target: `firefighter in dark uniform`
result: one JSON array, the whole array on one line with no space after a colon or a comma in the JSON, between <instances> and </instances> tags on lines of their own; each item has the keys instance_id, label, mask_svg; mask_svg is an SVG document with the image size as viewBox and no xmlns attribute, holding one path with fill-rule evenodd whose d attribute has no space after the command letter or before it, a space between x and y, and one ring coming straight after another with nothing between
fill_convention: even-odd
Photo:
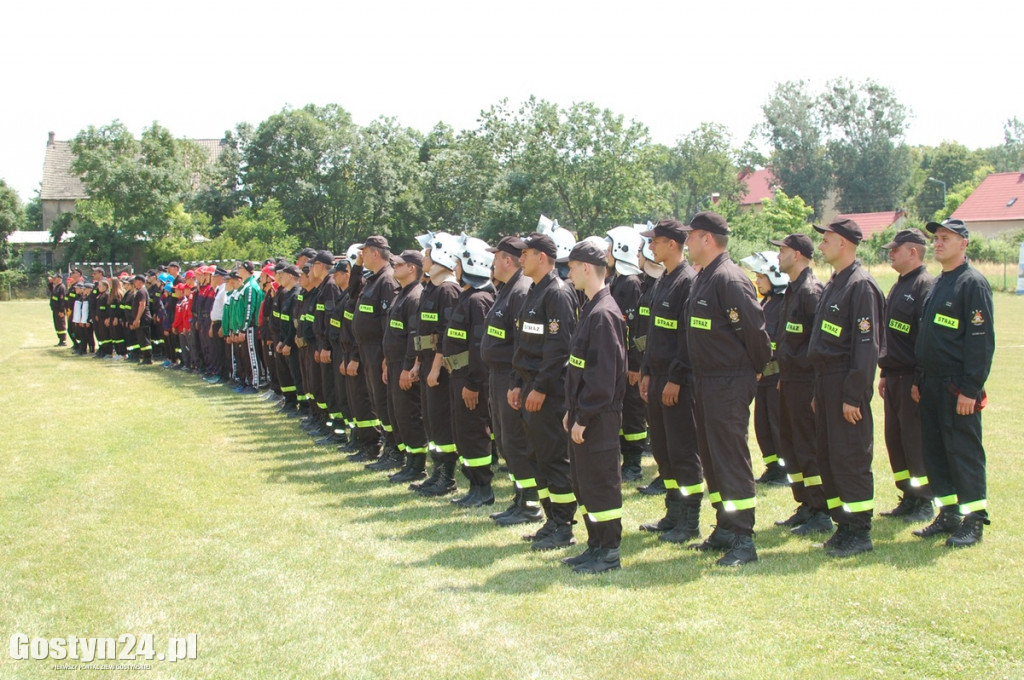
<instances>
[{"instance_id":1,"label":"firefighter in dark uniform","mask_svg":"<svg viewBox=\"0 0 1024 680\"><path fill-rule=\"evenodd\" d=\"M470 508L494 504L494 496L491 484L493 478L488 381L489 370L481 358L480 345L485 333L487 314L494 302L495 292L490 280L490 272L493 255L484 241L463 235L459 239L455 272L462 285L462 290L442 342L443 365L448 372L453 429L463 473L470 483L470 492L451 502L461 507Z\"/></svg>"},{"instance_id":2,"label":"firefighter in dark uniform","mask_svg":"<svg viewBox=\"0 0 1024 680\"><path fill-rule=\"evenodd\" d=\"M643 335L645 350L641 367L640 394L647 404L651 446L666 493L664 504L667 512L661 519L641 525L640 530L661 533L660 540L679 543L699 536L699 517L704 488L702 466L698 451L694 407L694 382L685 333L686 306L696 274L684 258L683 245L687 237L684 226L677 220L667 218L642 235L652 239L650 247L655 258L666 269L654 285L649 301L645 304L647 325Z\"/></svg>"},{"instance_id":3,"label":"firefighter in dark uniform","mask_svg":"<svg viewBox=\"0 0 1024 680\"><path fill-rule=\"evenodd\" d=\"M695 374L697 441L711 502L717 512L717 525L713 533L696 549L728 551L716 563L721 566L734 566L757 560L752 534L755 518L756 491L747 439L751 402L755 396L758 379L771 357L771 344L765 329L764 315L749 277L731 260L727 250L730 228L723 217L712 211L697 214L686 228L689 233L687 244L691 259L702 268L693 284L688 302L686 332L690 361Z\"/></svg>"},{"instance_id":4,"label":"firefighter in dark uniform","mask_svg":"<svg viewBox=\"0 0 1024 680\"><path fill-rule=\"evenodd\" d=\"M577 323L577 297L572 287L558 277L555 267L557 252L555 242L550 236L534 233L524 239L525 246L521 258L523 274L534 282L524 301L517 322L518 330L513 358L514 375L507 398L511 406L522 411L532 460L537 470L537 488L523 491L525 503L541 501L547 520L540 530L528 537L534 550L547 550L575 544L572 525L577 503L570 481L566 433L562 425L565 410L564 377L569 355L569 341Z\"/></svg>"},{"instance_id":5,"label":"firefighter in dark uniform","mask_svg":"<svg viewBox=\"0 0 1024 680\"><path fill-rule=\"evenodd\" d=\"M897 233L892 241L882 247L888 251L891 265L899 274L899 278L890 290L886 300L885 345L879 356L878 392L883 401L885 413L885 440L895 484L902 494L899 504L892 510L880 514L890 517L898 517L908 522L929 521L933 516L931 491L923 459L919 408L911 393L917 377L917 361L914 348L921 322L924 300L934 281L922 262L927 248L927 237L918 229L906 229Z\"/></svg>"},{"instance_id":6,"label":"firefighter in dark uniform","mask_svg":"<svg viewBox=\"0 0 1024 680\"><path fill-rule=\"evenodd\" d=\"M340 295L340 291L331 273L335 260L334 255L326 250L320 250L311 262L311 269L317 282L317 300L313 311L315 343L314 356L314 368L319 374L320 391L317 397L317 407L321 414L322 422L319 430L313 430L321 437L316 441L316 445L332 445L339 441L334 432L334 416L338 410L333 367L332 348L330 340L331 318Z\"/></svg>"},{"instance_id":7,"label":"firefighter in dark uniform","mask_svg":"<svg viewBox=\"0 0 1024 680\"><path fill-rule=\"evenodd\" d=\"M974 545L982 539L984 525L988 524L985 453L982 442L981 410L986 403L985 383L990 372L995 345L992 292L989 283L965 258L969 232L961 220L949 219L941 223L927 223L926 228L934 235L935 258L942 266L942 272L926 297L915 351L922 374L920 385L915 392L920 401L925 465L939 514L929 526L915 533L922 538L949 533L946 546L963 547Z\"/></svg>"},{"instance_id":8,"label":"firefighter in dark uniform","mask_svg":"<svg viewBox=\"0 0 1024 680\"><path fill-rule=\"evenodd\" d=\"M424 237L425 247L424 267L430 278L421 294L418 325L413 347L418 352L417 367L420 379L421 401L427 438L434 466L429 477L422 481L411 484L410 489L429 496L443 495L453 491L455 486L454 471L458 456L451 421L451 410L448 372L442 370L441 340L444 336L461 289L454 275L457 247L455 237L444 232L429 234Z\"/></svg>"},{"instance_id":9,"label":"firefighter in dark uniform","mask_svg":"<svg viewBox=\"0 0 1024 680\"><path fill-rule=\"evenodd\" d=\"M575 288L584 291L588 299L571 339L565 389L567 411L562 425L569 435L569 453L572 487L588 532L588 547L582 554L561 560L579 573L598 573L620 568L620 558L622 501L619 439L627 384L626 325L621 307L612 297L610 288L605 283L608 266L606 245L585 239L573 247L569 255L569 276Z\"/></svg>"},{"instance_id":10,"label":"firefighter in dark uniform","mask_svg":"<svg viewBox=\"0 0 1024 680\"><path fill-rule=\"evenodd\" d=\"M281 411L287 413L294 413L298 407L298 394L302 392L301 377L298 361L298 347L295 342L296 330L295 321L296 297L301 289L298 283L301 273L295 265L287 265L276 275L279 288L275 300L275 310L278 314L280 323L279 334L275 348L275 355L277 359L279 381L284 399Z\"/></svg>"},{"instance_id":11,"label":"firefighter in dark uniform","mask_svg":"<svg viewBox=\"0 0 1024 680\"><path fill-rule=\"evenodd\" d=\"M493 278L501 284L486 320L486 333L482 340L480 349L481 357L490 371L489 394L492 428L499 453L505 459L514 488L513 502L506 510L492 514L491 518L500 526L540 521L544 518L538 501L533 501L528 507L523 500L523 490L537 488L536 471L529 457L525 428L521 413L509 405L507 395L511 379L515 329L515 323L532 281L523 275L519 260L525 243L517 236L506 236L493 249Z\"/></svg>"},{"instance_id":12,"label":"firefighter in dark uniform","mask_svg":"<svg viewBox=\"0 0 1024 680\"><path fill-rule=\"evenodd\" d=\"M131 322L130 328L135 334L135 342L140 356L139 365L152 365L153 346L150 338L151 328L151 315L148 292L145 286L146 280L142 275L136 275L133 279L133 286L135 293L132 299Z\"/></svg>"},{"instance_id":13,"label":"firefighter in dark uniform","mask_svg":"<svg viewBox=\"0 0 1024 680\"><path fill-rule=\"evenodd\" d=\"M873 423L870 403L879 353L885 340L880 326L884 319L884 298L877 284L856 258L856 249L863 236L855 220L843 219L824 227L814 226L824 237L818 248L836 273L825 287L818 306L809 342L808 357L815 369L814 405L817 431L817 453L828 510L839 528L825 543L826 554L836 557L846 557L873 550L870 534L873 508Z\"/></svg>"},{"instance_id":14,"label":"firefighter in dark uniform","mask_svg":"<svg viewBox=\"0 0 1024 680\"><path fill-rule=\"evenodd\" d=\"M764 473L757 479L756 483L777 486L787 486L781 439L781 423L779 385L779 365L776 354L777 345L776 340L785 294L790 278L780 270L778 252L762 251L742 259L741 263L755 273L755 286L761 297L761 305L765 316L766 330L772 341L772 358L764 370L759 381L754 403L754 422L755 434L765 467Z\"/></svg>"},{"instance_id":15,"label":"firefighter in dark uniform","mask_svg":"<svg viewBox=\"0 0 1024 680\"><path fill-rule=\"evenodd\" d=\"M74 353L79 353L79 346L80 342L76 328L72 322L74 307L78 294L74 286L84 277L80 269L75 269L69 273L66 286L65 309L65 317L72 345L72 349Z\"/></svg>"},{"instance_id":16,"label":"firefighter in dark uniform","mask_svg":"<svg viewBox=\"0 0 1024 680\"><path fill-rule=\"evenodd\" d=\"M423 423L420 392L415 371L416 353L413 345L418 319L420 299L423 290L422 279L423 255L417 250L406 250L393 259L394 276L401 289L388 312L388 323L383 342L390 414L398 447L387 467L404 462L400 471L389 476L391 483L409 483L424 477L427 448L427 438Z\"/></svg>"},{"instance_id":17,"label":"firefighter in dark uniform","mask_svg":"<svg viewBox=\"0 0 1024 680\"><path fill-rule=\"evenodd\" d=\"M311 272L312 266L308 261L301 269L300 284L302 289L296 310L298 314L295 342L299 349L299 361L301 380L304 390L300 397L301 402L305 408L305 414L301 419L302 427L306 430L318 428L322 417L317 407L314 395L319 393L319 386L315 384L320 380L320 374L314 361L315 333L313 329L314 314L317 296L316 282Z\"/></svg>"},{"instance_id":18,"label":"firefighter in dark uniform","mask_svg":"<svg viewBox=\"0 0 1024 680\"><path fill-rule=\"evenodd\" d=\"M608 231L605 238L608 244L607 261L610 293L622 312L627 328L627 339L646 331L641 329L641 319L638 313L639 302L642 292L641 276L642 272L639 266L639 253L643 245L643 238L632 226L619 226ZM648 436L644 401L639 394L641 351L634 347L627 348L629 367L625 400L622 410L622 432L620 436L620 446L622 454L622 481L636 481L642 478L641 462L644 444Z\"/></svg>"},{"instance_id":19,"label":"firefighter in dark uniform","mask_svg":"<svg viewBox=\"0 0 1024 680\"><path fill-rule=\"evenodd\" d=\"M347 258L351 264L350 269L348 296L343 314L342 333L342 343L345 350L345 380L350 412L350 440L343 450L351 452L347 459L353 462L373 462L381 456L381 423L375 416L369 385L363 373L369 368L361 363L359 346L352 328L360 295L365 282L364 271L359 259L362 244L352 244Z\"/></svg>"},{"instance_id":20,"label":"firefighter in dark uniform","mask_svg":"<svg viewBox=\"0 0 1024 680\"><path fill-rule=\"evenodd\" d=\"M665 273L665 266L655 261L653 252L650 247L652 239L641 234L655 227L649 222L645 225L633 224L634 230L640 232L643 240L643 244L640 251L639 262L643 275L641 279L641 296L638 302L637 315L638 323L635 336L632 332L628 340L628 352L639 352L642 363L647 341L647 333L650 326L651 304L655 283ZM662 495L666 493L664 481L660 475L656 475L649 484L638 486L636 490L645 495ZM637 372L642 379L642 373L638 367Z\"/></svg>"},{"instance_id":21,"label":"firefighter in dark uniform","mask_svg":"<svg viewBox=\"0 0 1024 680\"><path fill-rule=\"evenodd\" d=\"M343 337L344 316L349 300L348 290L350 285L351 263L347 257L340 257L332 266L330 274L339 291L333 308L327 308L329 328L328 337L331 349L331 373L334 384L335 410L331 415L333 433L340 444L345 445L349 442L348 434L351 410L349 406L345 372L346 356Z\"/></svg>"},{"instance_id":22,"label":"firefighter in dark uniform","mask_svg":"<svg viewBox=\"0 0 1024 680\"><path fill-rule=\"evenodd\" d=\"M373 404L375 419L380 421L383 432L383 453L388 461L388 467L399 467L395 454L397 446L388 411L386 386L383 380L383 336L388 323L388 311L399 290L390 262L391 253L389 244L384 236L374 235L365 240L358 262L370 273L359 296L352 325L352 330L359 348L360 360Z\"/></svg>"},{"instance_id":23,"label":"firefighter in dark uniform","mask_svg":"<svg viewBox=\"0 0 1024 680\"><path fill-rule=\"evenodd\" d=\"M808 343L823 285L816 277L811 267L814 246L809 236L802 234L791 234L782 239L769 242L779 247L779 267L790 279L785 296L775 337L776 359L779 363L780 448L784 453L784 468L788 475L791 492L798 507L788 519L776 521L775 525L790 527L795 534L802 535L832 531L833 525L828 513L816 451L815 415L812 406L814 391L814 369L807 357Z\"/></svg>"},{"instance_id":24,"label":"firefighter in dark uniform","mask_svg":"<svg viewBox=\"0 0 1024 680\"><path fill-rule=\"evenodd\" d=\"M67 346L67 321L66 304L67 290L59 273L52 273L49 275L50 287L50 306L52 314L54 327L58 340L57 346Z\"/></svg>"}]
</instances>

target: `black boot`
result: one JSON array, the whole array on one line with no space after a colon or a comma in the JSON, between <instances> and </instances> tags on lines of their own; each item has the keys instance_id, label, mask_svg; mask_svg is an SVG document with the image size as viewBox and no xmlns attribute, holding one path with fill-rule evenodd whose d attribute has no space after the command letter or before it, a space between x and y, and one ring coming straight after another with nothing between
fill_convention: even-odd
<instances>
[{"instance_id":1,"label":"black boot","mask_svg":"<svg viewBox=\"0 0 1024 680\"><path fill-rule=\"evenodd\" d=\"M808 521L813 514L813 512L810 507L805 504L801 504L797 509L793 515L786 519L774 522L776 526L786 526L793 527L801 525Z\"/></svg>"},{"instance_id":2,"label":"black boot","mask_svg":"<svg viewBox=\"0 0 1024 680\"><path fill-rule=\"evenodd\" d=\"M798 535L808 535L816 533L831 533L833 529L833 523L830 516L824 512L813 512L811 517L805 522L791 529L791 533Z\"/></svg>"},{"instance_id":3,"label":"black boot","mask_svg":"<svg viewBox=\"0 0 1024 680\"><path fill-rule=\"evenodd\" d=\"M735 535L733 531L717 526L716 525L709 537L701 543L694 543L689 545L688 548L702 552L715 551L725 552L731 549Z\"/></svg>"},{"instance_id":4,"label":"black boot","mask_svg":"<svg viewBox=\"0 0 1024 680\"><path fill-rule=\"evenodd\" d=\"M870 535L870 529L866 528L857 528L849 527L847 531L847 535L845 539L840 541L838 546L826 548L825 553L833 557L850 557L874 550Z\"/></svg>"},{"instance_id":5,"label":"black boot","mask_svg":"<svg viewBox=\"0 0 1024 680\"><path fill-rule=\"evenodd\" d=\"M699 527L700 507L699 503L695 505L683 505L681 518L675 527L663 533L659 536L659 540L674 543L684 543L689 540L699 538L700 534Z\"/></svg>"},{"instance_id":6,"label":"black boot","mask_svg":"<svg viewBox=\"0 0 1024 680\"><path fill-rule=\"evenodd\" d=\"M457 491L457 483L455 479L454 472L456 462L454 459L445 460L439 465L440 471L434 483L429 486L424 485L418 489L418 493L424 496L431 497L443 496ZM454 457L453 453L445 455Z\"/></svg>"},{"instance_id":7,"label":"black boot","mask_svg":"<svg viewBox=\"0 0 1024 680\"><path fill-rule=\"evenodd\" d=\"M642 479L642 472L641 463L642 453L624 453L621 469L621 480L624 482L637 481Z\"/></svg>"},{"instance_id":8,"label":"black boot","mask_svg":"<svg viewBox=\"0 0 1024 680\"><path fill-rule=\"evenodd\" d=\"M756 479L756 483L772 486L788 486L789 482L787 478L787 473L784 467L778 461L774 461L767 464L764 472L760 477Z\"/></svg>"},{"instance_id":9,"label":"black boot","mask_svg":"<svg viewBox=\"0 0 1024 680\"><path fill-rule=\"evenodd\" d=\"M557 524L552 531L541 537L533 539L531 549L537 551L553 550L558 548L567 547L576 543L571 524Z\"/></svg>"},{"instance_id":10,"label":"black boot","mask_svg":"<svg viewBox=\"0 0 1024 680\"><path fill-rule=\"evenodd\" d=\"M643 524L639 527L641 531L658 532L664 532L673 529L682 520L684 511L683 500L680 490L674 489L667 492L665 503L666 513L664 517L656 521Z\"/></svg>"},{"instance_id":11,"label":"black boot","mask_svg":"<svg viewBox=\"0 0 1024 680\"><path fill-rule=\"evenodd\" d=\"M599 548L594 550L589 560L574 566L573 571L577 573L597 574L612 570L616 570L621 568L619 548Z\"/></svg>"},{"instance_id":12,"label":"black boot","mask_svg":"<svg viewBox=\"0 0 1024 680\"><path fill-rule=\"evenodd\" d=\"M758 559L752 536L739 534L735 534L728 550L716 563L719 566L737 566L748 563L757 561Z\"/></svg>"},{"instance_id":13,"label":"black boot","mask_svg":"<svg viewBox=\"0 0 1024 680\"><path fill-rule=\"evenodd\" d=\"M928 538L942 534L951 534L961 526L962 522L962 518L956 506L944 506L930 524L922 529L913 531L913 535L923 538Z\"/></svg>"},{"instance_id":14,"label":"black boot","mask_svg":"<svg viewBox=\"0 0 1024 680\"><path fill-rule=\"evenodd\" d=\"M880 515L886 517L903 517L912 513L917 507L916 499L908 494L904 493L896 507L889 511L881 512Z\"/></svg>"},{"instance_id":15,"label":"black boot","mask_svg":"<svg viewBox=\"0 0 1024 680\"><path fill-rule=\"evenodd\" d=\"M408 489L412 491L418 491L422 488L428 486L433 486L436 482L441 473L442 462L437 454L432 456L433 468L430 475L421 481L419 482L414 482L408 486Z\"/></svg>"},{"instance_id":16,"label":"black boot","mask_svg":"<svg viewBox=\"0 0 1024 680\"><path fill-rule=\"evenodd\" d=\"M481 507L487 505L493 505L495 499L492 488L490 484L484 485L471 485L470 492L465 496L451 502L454 504L464 508L472 508Z\"/></svg>"},{"instance_id":17,"label":"black boot","mask_svg":"<svg viewBox=\"0 0 1024 680\"><path fill-rule=\"evenodd\" d=\"M910 513L900 518L907 523L914 523L930 521L934 515L934 510L932 500L925 498L916 498L914 507Z\"/></svg>"},{"instance_id":18,"label":"black boot","mask_svg":"<svg viewBox=\"0 0 1024 680\"><path fill-rule=\"evenodd\" d=\"M501 518L511 514L516 511L517 507L519 506L522 493L518 486L514 486L514 495L511 503L509 507L502 511L490 514L489 517L493 520L498 520Z\"/></svg>"},{"instance_id":19,"label":"black boot","mask_svg":"<svg viewBox=\"0 0 1024 680\"><path fill-rule=\"evenodd\" d=\"M956 548L973 546L982 540L984 525L990 524L990 522L985 514L973 512L964 516L960 525L945 542L946 546Z\"/></svg>"},{"instance_id":20,"label":"black boot","mask_svg":"<svg viewBox=\"0 0 1024 680\"><path fill-rule=\"evenodd\" d=\"M365 469L375 471L382 471L401 468L404 456L398 449L392 446L388 445L384 449L382 454L378 460L365 466Z\"/></svg>"},{"instance_id":21,"label":"black boot","mask_svg":"<svg viewBox=\"0 0 1024 680\"><path fill-rule=\"evenodd\" d=\"M586 549L581 553L577 555L568 557L561 559L562 564L573 567L583 564L591 559L595 552L600 549L588 545Z\"/></svg>"},{"instance_id":22,"label":"black boot","mask_svg":"<svg viewBox=\"0 0 1024 680\"><path fill-rule=\"evenodd\" d=\"M539 502L537 488L521 489L519 502L514 511L502 517L495 519L495 523L499 526L511 526L520 524L540 522L544 520L544 515Z\"/></svg>"},{"instance_id":23,"label":"black boot","mask_svg":"<svg viewBox=\"0 0 1024 680\"><path fill-rule=\"evenodd\" d=\"M652 480L652 482L645 486L641 486L637 487L637 490L644 495L661 495L667 493L664 485L664 481L659 475Z\"/></svg>"},{"instance_id":24,"label":"black boot","mask_svg":"<svg viewBox=\"0 0 1024 680\"><path fill-rule=\"evenodd\" d=\"M364 442L354 454L347 456L347 460L351 462L367 462L375 460L380 456L380 442Z\"/></svg>"},{"instance_id":25,"label":"black boot","mask_svg":"<svg viewBox=\"0 0 1024 680\"><path fill-rule=\"evenodd\" d=\"M411 482L422 479L426 477L424 470L426 456L422 454L406 454L406 465L398 472L389 476L389 481L393 483L398 483Z\"/></svg>"}]
</instances>

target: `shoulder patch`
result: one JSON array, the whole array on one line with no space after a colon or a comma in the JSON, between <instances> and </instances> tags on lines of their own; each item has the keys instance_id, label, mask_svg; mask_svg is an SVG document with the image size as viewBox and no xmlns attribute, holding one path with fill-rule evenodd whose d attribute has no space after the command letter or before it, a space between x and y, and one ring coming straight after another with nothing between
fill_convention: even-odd
<instances>
[{"instance_id":1,"label":"shoulder patch","mask_svg":"<svg viewBox=\"0 0 1024 680\"><path fill-rule=\"evenodd\" d=\"M549 334L557 334L560 329L560 323L558 319L551 319L548 324L548 328Z\"/></svg>"},{"instance_id":2,"label":"shoulder patch","mask_svg":"<svg viewBox=\"0 0 1024 680\"><path fill-rule=\"evenodd\" d=\"M736 308L731 308L727 310L727 312L729 318L732 323L738 323L740 319L739 313Z\"/></svg>"},{"instance_id":3,"label":"shoulder patch","mask_svg":"<svg viewBox=\"0 0 1024 680\"><path fill-rule=\"evenodd\" d=\"M981 310L973 310L971 320L972 325L979 326L985 324L985 319Z\"/></svg>"},{"instance_id":4,"label":"shoulder patch","mask_svg":"<svg viewBox=\"0 0 1024 680\"><path fill-rule=\"evenodd\" d=\"M862 333L867 333L871 331L872 325L870 319L867 317L863 317L858 320L857 326L858 330Z\"/></svg>"}]
</instances>

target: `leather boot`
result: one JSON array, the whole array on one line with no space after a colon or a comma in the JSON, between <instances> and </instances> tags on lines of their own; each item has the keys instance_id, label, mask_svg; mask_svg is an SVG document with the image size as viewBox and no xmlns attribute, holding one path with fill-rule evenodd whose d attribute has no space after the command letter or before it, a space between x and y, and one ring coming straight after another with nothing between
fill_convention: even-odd
<instances>
[{"instance_id":1,"label":"leather boot","mask_svg":"<svg viewBox=\"0 0 1024 680\"><path fill-rule=\"evenodd\" d=\"M664 481L660 476L656 476L648 485L637 487L637 490L644 495L661 495L667 493L664 485Z\"/></svg>"},{"instance_id":2,"label":"leather boot","mask_svg":"<svg viewBox=\"0 0 1024 680\"><path fill-rule=\"evenodd\" d=\"M845 539L840 541L838 546L826 548L825 553L833 557L849 557L874 550L870 535L870 529L849 527L847 531L847 535Z\"/></svg>"},{"instance_id":3,"label":"leather boot","mask_svg":"<svg viewBox=\"0 0 1024 680\"><path fill-rule=\"evenodd\" d=\"M641 463L642 453L624 453L621 469L621 480L625 482L642 480L642 472Z\"/></svg>"},{"instance_id":4,"label":"leather boot","mask_svg":"<svg viewBox=\"0 0 1024 680\"><path fill-rule=\"evenodd\" d=\"M378 460L365 466L365 469L375 471L381 471L401 468L404 455L396 448L391 446L387 446Z\"/></svg>"},{"instance_id":5,"label":"leather boot","mask_svg":"<svg viewBox=\"0 0 1024 680\"><path fill-rule=\"evenodd\" d=\"M514 486L514 495L511 503L509 507L502 511L490 514L489 517L493 520L497 520L514 512L520 503L522 492L518 486Z\"/></svg>"},{"instance_id":6,"label":"leather boot","mask_svg":"<svg viewBox=\"0 0 1024 680\"><path fill-rule=\"evenodd\" d=\"M531 549L537 551L553 550L558 548L567 547L576 543L571 524L557 524L553 531L540 538L536 538L532 543Z\"/></svg>"},{"instance_id":7,"label":"leather boot","mask_svg":"<svg viewBox=\"0 0 1024 680\"><path fill-rule=\"evenodd\" d=\"M959 510L956 506L944 506L934 520L927 526L922 529L913 531L913 535L923 538L928 538L942 534L951 534L961 526L962 520Z\"/></svg>"},{"instance_id":8,"label":"leather boot","mask_svg":"<svg viewBox=\"0 0 1024 680\"><path fill-rule=\"evenodd\" d=\"M524 489L520 491L520 500L514 511L503 517L495 518L495 523L499 526L511 526L520 524L540 522L544 520L544 514L540 506L537 489L535 488Z\"/></svg>"},{"instance_id":9,"label":"leather boot","mask_svg":"<svg viewBox=\"0 0 1024 680\"><path fill-rule=\"evenodd\" d=\"M393 483L398 483L411 482L422 479L426 476L424 469L426 456L422 454L406 454L406 465L398 472L389 476L389 481Z\"/></svg>"},{"instance_id":10,"label":"leather boot","mask_svg":"<svg viewBox=\"0 0 1024 680\"><path fill-rule=\"evenodd\" d=\"M756 479L756 483L772 486L789 486L786 469L777 461L767 464L764 472L760 477Z\"/></svg>"},{"instance_id":11,"label":"leather boot","mask_svg":"<svg viewBox=\"0 0 1024 680\"><path fill-rule=\"evenodd\" d=\"M700 510L700 504L694 505L682 505L682 516L676 526L660 535L658 540L674 543L684 543L689 540L699 538L700 536L699 526Z\"/></svg>"},{"instance_id":12,"label":"leather boot","mask_svg":"<svg viewBox=\"0 0 1024 680\"><path fill-rule=\"evenodd\" d=\"M474 508L489 505L493 505L495 499L492 488L490 484L484 485L471 485L470 492L466 495L458 499L450 501L455 505L465 508Z\"/></svg>"},{"instance_id":13,"label":"leather boot","mask_svg":"<svg viewBox=\"0 0 1024 680\"><path fill-rule=\"evenodd\" d=\"M791 533L798 535L808 535L816 533L831 533L833 528L833 523L830 516L825 512L814 512L810 518L802 524L791 529Z\"/></svg>"},{"instance_id":14,"label":"leather boot","mask_svg":"<svg viewBox=\"0 0 1024 680\"><path fill-rule=\"evenodd\" d=\"M577 573L597 574L612 570L616 570L621 568L619 548L599 548L594 550L589 560L574 566L573 571Z\"/></svg>"},{"instance_id":15,"label":"leather boot","mask_svg":"<svg viewBox=\"0 0 1024 680\"><path fill-rule=\"evenodd\" d=\"M673 529L682 519L684 507L682 494L678 489L674 489L667 492L665 500L666 515L657 521L643 524L639 527L641 531L658 532L664 532Z\"/></svg>"},{"instance_id":16,"label":"leather boot","mask_svg":"<svg viewBox=\"0 0 1024 680\"><path fill-rule=\"evenodd\" d=\"M757 561L758 559L752 536L747 535L735 534L732 541L729 550L715 563L719 566L738 566L748 563Z\"/></svg>"},{"instance_id":17,"label":"leather boot","mask_svg":"<svg viewBox=\"0 0 1024 680\"><path fill-rule=\"evenodd\" d=\"M973 512L964 516L960 525L945 542L946 546L956 548L973 546L982 540L984 525L990 524L990 522L985 514Z\"/></svg>"},{"instance_id":18,"label":"leather boot","mask_svg":"<svg viewBox=\"0 0 1024 680\"><path fill-rule=\"evenodd\" d=\"M735 535L733 531L717 526L716 525L711 534L701 543L693 543L687 547L694 550L705 552L710 551L719 551L724 552L730 550L733 546L733 542Z\"/></svg>"},{"instance_id":19,"label":"leather boot","mask_svg":"<svg viewBox=\"0 0 1024 680\"><path fill-rule=\"evenodd\" d=\"M433 484L429 486L424 485L417 490L422 496L432 497L442 496L457 491L457 485L454 474L456 462L454 457L439 464L440 471L437 478Z\"/></svg>"}]
</instances>

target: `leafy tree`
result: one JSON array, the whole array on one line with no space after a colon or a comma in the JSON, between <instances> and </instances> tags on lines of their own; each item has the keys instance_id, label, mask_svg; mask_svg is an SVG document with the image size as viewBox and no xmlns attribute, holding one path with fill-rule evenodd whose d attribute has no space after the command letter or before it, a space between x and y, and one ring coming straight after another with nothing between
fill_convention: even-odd
<instances>
[{"instance_id":1,"label":"leafy tree","mask_svg":"<svg viewBox=\"0 0 1024 680\"><path fill-rule=\"evenodd\" d=\"M428 135L421 147L419 159L423 169L421 177L421 195L422 229L459 233L462 229L469 230L484 223L489 193L499 174L498 160L491 151L484 136L476 131L465 131L456 136L448 125L438 124Z\"/></svg>"},{"instance_id":2,"label":"leafy tree","mask_svg":"<svg viewBox=\"0 0 1024 680\"><path fill-rule=\"evenodd\" d=\"M735 160L729 132L724 126L716 123L702 123L699 127L677 142L675 146L660 154L661 164L656 176L663 182L661 190L670 192L671 212L675 218L687 221L697 212L713 208L712 195L717 193L719 200L736 202L744 192L744 185L738 178L738 168Z\"/></svg>"},{"instance_id":3,"label":"leafy tree","mask_svg":"<svg viewBox=\"0 0 1024 680\"><path fill-rule=\"evenodd\" d=\"M967 198L980 184L987 176L995 171L989 164L976 168L971 178L955 185L947 192L945 205L931 216L931 220L940 222L948 218Z\"/></svg>"},{"instance_id":4,"label":"leafy tree","mask_svg":"<svg viewBox=\"0 0 1024 680\"><path fill-rule=\"evenodd\" d=\"M827 84L821 99L822 120L830 131L826 146L839 197L839 208L845 212L872 212L892 209L897 206L912 172L910 150L902 140L907 126L907 111L891 90L871 80L858 85L841 78Z\"/></svg>"},{"instance_id":5,"label":"leafy tree","mask_svg":"<svg viewBox=\"0 0 1024 680\"><path fill-rule=\"evenodd\" d=\"M8 243L8 236L13 232L23 228L24 222L24 211L18 193L2 179L0 179L0 271L8 270L13 253Z\"/></svg>"},{"instance_id":6,"label":"leafy tree","mask_svg":"<svg viewBox=\"0 0 1024 680\"><path fill-rule=\"evenodd\" d=\"M24 205L24 229L38 231L43 229L42 206L39 190L37 189L31 199Z\"/></svg>"},{"instance_id":7,"label":"leafy tree","mask_svg":"<svg viewBox=\"0 0 1024 680\"><path fill-rule=\"evenodd\" d=\"M231 216L240 208L249 203L243 187L241 174L244 150L252 134L252 127L246 123L240 123L234 132L229 130L224 133L221 152L214 166L208 169L208 179L189 201L188 208L191 212L200 211L210 216L213 225L217 227L226 218Z\"/></svg>"},{"instance_id":8,"label":"leafy tree","mask_svg":"<svg viewBox=\"0 0 1024 680\"><path fill-rule=\"evenodd\" d=\"M1004 122L1004 144L980 151L983 161L994 166L995 172L1021 172L1024 168L1024 121L1016 116Z\"/></svg>"},{"instance_id":9,"label":"leafy tree","mask_svg":"<svg viewBox=\"0 0 1024 680\"><path fill-rule=\"evenodd\" d=\"M788 81L777 85L775 91L762 108L765 120L755 128L755 133L768 143L770 150L768 166L788 196L800 196L819 216L833 183L830 161L826 153L827 126L822 118L822 110L816 97L810 92L804 81Z\"/></svg>"},{"instance_id":10,"label":"leafy tree","mask_svg":"<svg viewBox=\"0 0 1024 680\"><path fill-rule=\"evenodd\" d=\"M939 147L923 149L919 169L915 174L914 183L917 187L913 199L918 215L929 218L943 207L943 186L941 182L945 183L946 191L971 178L981 162L978 154L971 151L966 147L956 142L945 141Z\"/></svg>"},{"instance_id":11,"label":"leafy tree","mask_svg":"<svg viewBox=\"0 0 1024 680\"><path fill-rule=\"evenodd\" d=\"M730 251L734 259L742 258L753 252L772 248L768 243L768 239L778 239L792 233L807 233L811 231L809 221L813 214L813 208L805 203L800 196L790 197L781 189L777 189L773 198L762 199L761 211L751 211L737 215L730 222L733 233L730 239Z\"/></svg>"}]
</instances>

